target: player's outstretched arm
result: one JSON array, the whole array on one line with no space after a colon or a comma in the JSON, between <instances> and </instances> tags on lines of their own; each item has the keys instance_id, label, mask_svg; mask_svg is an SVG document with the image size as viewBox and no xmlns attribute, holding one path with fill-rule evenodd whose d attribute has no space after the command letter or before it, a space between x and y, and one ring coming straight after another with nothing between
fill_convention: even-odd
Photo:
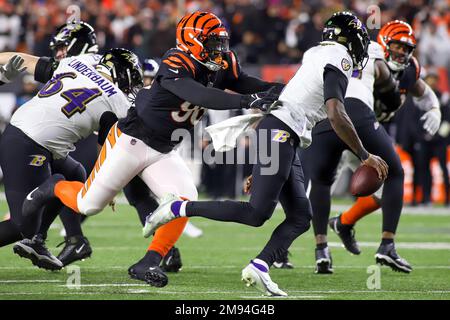
<instances>
[{"instance_id":1,"label":"player's outstretched arm","mask_svg":"<svg viewBox=\"0 0 450 320\"><path fill-rule=\"evenodd\" d=\"M161 85L168 90L182 99L189 102L193 105L197 105L209 109L223 110L248 108L259 109L265 111L279 96L272 91L270 91L250 95L232 94L216 88L208 88L191 78L186 77L184 78L166 79L161 81Z\"/></svg>"},{"instance_id":2,"label":"player's outstretched arm","mask_svg":"<svg viewBox=\"0 0 450 320\"><path fill-rule=\"evenodd\" d=\"M426 82L419 78L414 85L411 91L413 98L414 104L420 109L427 112L420 118L423 122L423 127L430 135L434 135L438 130L440 126L441 121L441 117L440 104L438 99L436 95Z\"/></svg>"},{"instance_id":3,"label":"player's outstretched arm","mask_svg":"<svg viewBox=\"0 0 450 320\"><path fill-rule=\"evenodd\" d=\"M39 59L38 57L23 53L9 52L0 53L0 65L2 65L0 72L0 81L7 83L11 82L16 77L22 72L26 70L30 74L34 75L36 66Z\"/></svg>"}]
</instances>

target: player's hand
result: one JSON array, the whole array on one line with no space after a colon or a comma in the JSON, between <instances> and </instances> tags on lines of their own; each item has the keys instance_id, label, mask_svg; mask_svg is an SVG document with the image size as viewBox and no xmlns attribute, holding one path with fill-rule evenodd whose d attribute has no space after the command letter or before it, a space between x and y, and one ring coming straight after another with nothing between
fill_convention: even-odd
<instances>
[{"instance_id":1,"label":"player's hand","mask_svg":"<svg viewBox=\"0 0 450 320\"><path fill-rule=\"evenodd\" d=\"M246 180L244 184L243 190L245 194L249 194L250 192L251 187L252 183L252 175L250 175Z\"/></svg>"},{"instance_id":2,"label":"player's hand","mask_svg":"<svg viewBox=\"0 0 450 320\"><path fill-rule=\"evenodd\" d=\"M362 163L368 166L372 167L377 171L378 175L381 180L385 180L387 176L389 168L387 164L383 159L378 156L371 154L369 154L369 156L366 160L362 161Z\"/></svg>"},{"instance_id":3,"label":"player's hand","mask_svg":"<svg viewBox=\"0 0 450 320\"><path fill-rule=\"evenodd\" d=\"M275 87L273 87L269 90L264 92L255 93L250 95L245 95L243 98L243 108L258 109L264 112L268 112L280 106L280 103L276 104L279 94L275 92Z\"/></svg>"},{"instance_id":4,"label":"player's hand","mask_svg":"<svg viewBox=\"0 0 450 320\"><path fill-rule=\"evenodd\" d=\"M435 135L438 130L440 126L441 120L441 112L439 108L433 108L427 112L419 119L425 122L423 124L423 129L425 129L431 136Z\"/></svg>"},{"instance_id":5,"label":"player's hand","mask_svg":"<svg viewBox=\"0 0 450 320\"><path fill-rule=\"evenodd\" d=\"M4 82L5 83L9 83L21 73L27 69L26 67L22 67L25 61L20 55L14 55L14 56L10 58L10 59L5 66L0 67L0 81Z\"/></svg>"}]
</instances>

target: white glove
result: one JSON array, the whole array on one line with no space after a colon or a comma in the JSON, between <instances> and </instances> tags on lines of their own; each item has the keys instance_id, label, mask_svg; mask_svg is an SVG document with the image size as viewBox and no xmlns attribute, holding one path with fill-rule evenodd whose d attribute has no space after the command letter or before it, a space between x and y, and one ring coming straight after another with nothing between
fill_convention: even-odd
<instances>
[{"instance_id":1,"label":"white glove","mask_svg":"<svg viewBox=\"0 0 450 320\"><path fill-rule=\"evenodd\" d=\"M439 108L433 108L427 112L419 119L424 121L423 125L423 129L424 129L431 135L435 135L438 130L440 126L441 118L441 112Z\"/></svg>"},{"instance_id":2,"label":"white glove","mask_svg":"<svg viewBox=\"0 0 450 320\"><path fill-rule=\"evenodd\" d=\"M14 55L14 56L10 58L6 65L0 67L0 81L1 81L5 83L9 83L22 72L26 70L27 68L22 66L25 61L20 55Z\"/></svg>"}]
</instances>

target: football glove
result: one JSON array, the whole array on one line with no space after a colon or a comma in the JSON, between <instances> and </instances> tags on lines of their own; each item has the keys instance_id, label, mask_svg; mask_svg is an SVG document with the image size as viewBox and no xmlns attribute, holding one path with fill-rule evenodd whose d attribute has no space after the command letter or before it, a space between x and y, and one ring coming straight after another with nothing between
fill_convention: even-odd
<instances>
[{"instance_id":1,"label":"football glove","mask_svg":"<svg viewBox=\"0 0 450 320\"><path fill-rule=\"evenodd\" d=\"M14 56L10 58L6 65L0 67L0 81L5 83L9 83L21 73L27 69L26 67L21 68L25 61L20 55L14 55Z\"/></svg>"},{"instance_id":2,"label":"football glove","mask_svg":"<svg viewBox=\"0 0 450 320\"><path fill-rule=\"evenodd\" d=\"M439 108L433 108L428 111L419 119L423 121L423 129L425 129L431 136L435 135L438 130L440 126L441 120L441 112Z\"/></svg>"},{"instance_id":3,"label":"football glove","mask_svg":"<svg viewBox=\"0 0 450 320\"><path fill-rule=\"evenodd\" d=\"M270 112L269 111L277 109L282 103L277 101L279 94L275 93L276 88L272 87L270 90L263 92L256 93L249 95L244 95L241 103L243 108L252 109L258 109L266 113Z\"/></svg>"}]
</instances>

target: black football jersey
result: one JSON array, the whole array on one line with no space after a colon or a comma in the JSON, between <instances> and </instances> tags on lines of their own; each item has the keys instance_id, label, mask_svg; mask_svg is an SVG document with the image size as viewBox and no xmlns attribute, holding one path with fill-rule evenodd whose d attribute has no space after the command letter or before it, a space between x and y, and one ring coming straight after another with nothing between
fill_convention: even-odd
<instances>
[{"instance_id":1,"label":"black football jersey","mask_svg":"<svg viewBox=\"0 0 450 320\"><path fill-rule=\"evenodd\" d=\"M412 57L410 62L408 66L398 75L399 83L399 89L401 94L403 94L407 95L419 78L420 74L420 65L415 57Z\"/></svg>"},{"instance_id":2,"label":"black football jersey","mask_svg":"<svg viewBox=\"0 0 450 320\"><path fill-rule=\"evenodd\" d=\"M195 124L199 122L205 112L204 108L190 104L163 87L160 83L165 79L178 79L188 77L193 79L206 87L214 87L220 89L230 89L240 93L239 88L235 88L238 79L242 73L237 57L233 52L229 52L224 57L226 68L216 72L211 71L184 52L177 49L171 49L163 56L161 65L153 83L150 88L144 88L138 92L135 101L135 108L130 108L127 117L119 121L119 128L125 133L136 137L144 141L147 145L160 152L166 153L172 150L177 144L181 142L182 138L172 140L172 135L177 128L192 131ZM174 136L183 136L177 132Z\"/></svg>"}]
</instances>

